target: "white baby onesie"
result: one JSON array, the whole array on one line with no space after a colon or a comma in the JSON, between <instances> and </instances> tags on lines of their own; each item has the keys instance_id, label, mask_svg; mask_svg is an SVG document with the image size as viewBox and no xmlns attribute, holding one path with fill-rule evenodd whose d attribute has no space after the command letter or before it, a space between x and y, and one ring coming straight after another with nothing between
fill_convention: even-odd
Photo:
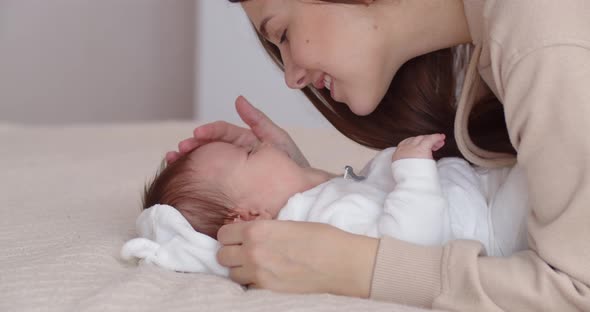
<instances>
[{"instance_id":1,"label":"white baby onesie","mask_svg":"<svg viewBox=\"0 0 590 312\"><path fill-rule=\"evenodd\" d=\"M504 210L520 217L511 219L514 224L502 227L501 240L495 239L495 233L498 226L494 225L493 203L498 201L491 200L502 194L497 192L499 182L506 182L506 177L513 176L517 181L522 181L522 174L506 169L495 169L479 173L464 160L457 158L446 158L437 162L427 159L404 159L392 162L392 155L396 148L389 148L378 154L361 172L367 178L359 182L353 179L337 178L333 179L305 192L294 195L280 212L277 219L327 223L349 232L373 237L390 236L403 240L423 245L440 245L451 239L470 239L480 241L485 247L489 255L506 255L527 246L523 242L524 214L518 212L526 210L526 194L521 188L513 191L508 200L501 201ZM497 188L490 191L489 186L493 186ZM504 218L508 214L500 214Z\"/></svg>"}]
</instances>

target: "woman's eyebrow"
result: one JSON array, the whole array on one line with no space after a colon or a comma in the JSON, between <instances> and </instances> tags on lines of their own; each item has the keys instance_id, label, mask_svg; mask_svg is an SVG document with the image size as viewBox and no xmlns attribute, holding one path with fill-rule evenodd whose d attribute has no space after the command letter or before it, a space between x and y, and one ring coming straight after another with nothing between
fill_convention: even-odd
<instances>
[{"instance_id":1,"label":"woman's eyebrow","mask_svg":"<svg viewBox=\"0 0 590 312\"><path fill-rule=\"evenodd\" d=\"M268 22L275 16L271 16L264 18L262 22L261 23L259 28L262 35L267 39L269 38L267 30L267 26Z\"/></svg>"}]
</instances>

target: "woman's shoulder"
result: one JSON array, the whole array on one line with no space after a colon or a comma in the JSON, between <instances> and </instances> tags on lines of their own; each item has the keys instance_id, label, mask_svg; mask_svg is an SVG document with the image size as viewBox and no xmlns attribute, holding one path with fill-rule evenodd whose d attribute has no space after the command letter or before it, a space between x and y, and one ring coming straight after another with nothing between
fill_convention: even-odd
<instances>
[{"instance_id":1,"label":"woman's shoulder","mask_svg":"<svg viewBox=\"0 0 590 312\"><path fill-rule=\"evenodd\" d=\"M574 44L590 47L590 2L586 0L563 0L559 1L549 0L512 0L508 1L496 0L486 0L483 12L482 22L484 23L484 40L488 41L488 45L497 45L501 47L505 59L515 58L546 46Z\"/></svg>"}]
</instances>

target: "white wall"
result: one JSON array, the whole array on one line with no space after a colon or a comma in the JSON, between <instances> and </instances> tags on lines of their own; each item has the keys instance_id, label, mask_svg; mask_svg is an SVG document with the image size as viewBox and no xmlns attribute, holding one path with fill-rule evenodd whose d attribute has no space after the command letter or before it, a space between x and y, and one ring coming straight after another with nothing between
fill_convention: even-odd
<instances>
[{"instance_id":1,"label":"white wall","mask_svg":"<svg viewBox=\"0 0 590 312\"><path fill-rule=\"evenodd\" d=\"M90 122L193 118L194 12L195 0L0 0L0 121L14 121L34 123ZM207 0L207 2L222 2L218 0Z\"/></svg>"},{"instance_id":2,"label":"white wall","mask_svg":"<svg viewBox=\"0 0 590 312\"><path fill-rule=\"evenodd\" d=\"M122 121L197 118L204 120L222 119L239 122L232 102L242 93L280 124L286 126L324 127L329 125L300 91L291 90L286 87L282 73L272 62L258 43L255 34L239 4L231 4L225 0L0 0L0 120L33 123L60 123Z\"/></svg>"},{"instance_id":3,"label":"white wall","mask_svg":"<svg viewBox=\"0 0 590 312\"><path fill-rule=\"evenodd\" d=\"M250 24L239 4L232 4L226 0L199 0L197 11L197 51L195 101L195 115L201 120L215 120L222 119L236 122L240 120L234 110L234 100L240 94L244 95L254 104L282 126L331 127L301 92L289 89L284 82L283 74L271 60L260 45Z\"/></svg>"}]
</instances>

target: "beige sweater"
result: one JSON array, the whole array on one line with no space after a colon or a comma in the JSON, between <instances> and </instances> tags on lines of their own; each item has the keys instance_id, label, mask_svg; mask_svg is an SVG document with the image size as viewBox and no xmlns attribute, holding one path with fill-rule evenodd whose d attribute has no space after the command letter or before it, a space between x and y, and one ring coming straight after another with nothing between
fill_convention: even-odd
<instances>
[{"instance_id":1,"label":"beige sweater","mask_svg":"<svg viewBox=\"0 0 590 312\"><path fill-rule=\"evenodd\" d=\"M529 185L532 211L528 218L529 250L518 253L509 258L485 257L481 244L471 241L454 241L442 247L423 247L384 237L380 242L372 283L371 298L456 311L590 311L590 0L463 0L475 49L458 107L455 131L460 149L468 159L477 164L490 167L512 164L514 160L508 156L490 153L476 147L468 137L466 121L479 88L484 83L496 94L504 106L511 141L518 152L518 162L525 170Z\"/></svg>"}]
</instances>

